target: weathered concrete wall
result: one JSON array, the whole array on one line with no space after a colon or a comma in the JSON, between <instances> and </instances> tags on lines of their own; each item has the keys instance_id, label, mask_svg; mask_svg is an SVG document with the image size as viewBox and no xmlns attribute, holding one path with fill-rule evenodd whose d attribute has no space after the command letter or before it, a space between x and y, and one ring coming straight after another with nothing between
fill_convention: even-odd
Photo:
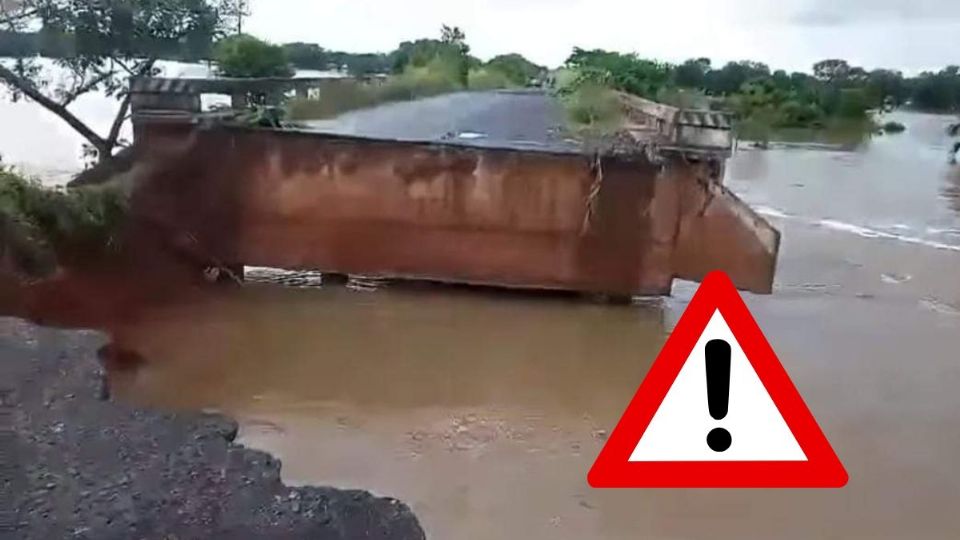
<instances>
[{"instance_id":1,"label":"weathered concrete wall","mask_svg":"<svg viewBox=\"0 0 960 540\"><path fill-rule=\"evenodd\" d=\"M770 291L777 244L765 243L756 230L773 231L762 220L744 219L745 206L708 178L715 166L688 163L679 158L657 165L645 159L604 158L599 162L588 156L365 140L316 134L219 128L184 133L182 128L154 128L138 132L138 144L153 152L190 138L189 148L176 160L167 159L144 178L134 194L134 213L178 231L179 239L225 264L245 264L519 287L566 289L621 294L666 294L675 275L694 279L713 269L727 270L739 286L761 292Z\"/></svg>"}]
</instances>

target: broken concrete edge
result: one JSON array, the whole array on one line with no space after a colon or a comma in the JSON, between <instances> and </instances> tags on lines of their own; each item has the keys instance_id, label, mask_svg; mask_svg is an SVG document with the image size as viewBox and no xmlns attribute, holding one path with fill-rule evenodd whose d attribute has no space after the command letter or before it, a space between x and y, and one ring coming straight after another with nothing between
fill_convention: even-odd
<instances>
[{"instance_id":1,"label":"broken concrete edge","mask_svg":"<svg viewBox=\"0 0 960 540\"><path fill-rule=\"evenodd\" d=\"M426 536L409 507L393 498L377 497L365 491L310 486L290 488L280 478L281 462L271 455L236 444L238 422L223 415L200 413L166 413L127 405L109 400L105 385L108 377L95 352L106 339L101 333L88 330L62 330L40 327L21 319L0 317L0 415L5 420L0 426L1 456L10 499L1 507L11 512L0 512L0 536L7 532L26 538L204 537L287 538L334 540L377 538L388 540L422 540ZM100 349L106 361L126 361L137 355L105 347Z\"/></svg>"}]
</instances>

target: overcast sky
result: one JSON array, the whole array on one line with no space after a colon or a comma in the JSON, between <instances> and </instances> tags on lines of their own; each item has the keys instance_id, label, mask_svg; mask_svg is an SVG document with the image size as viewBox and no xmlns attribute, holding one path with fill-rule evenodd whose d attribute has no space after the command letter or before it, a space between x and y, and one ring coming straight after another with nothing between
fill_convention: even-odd
<instances>
[{"instance_id":1,"label":"overcast sky","mask_svg":"<svg viewBox=\"0 0 960 540\"><path fill-rule=\"evenodd\" d=\"M574 46L611 49L674 62L705 55L717 62L744 59L760 60L776 68L807 71L817 59L840 57L867 68L892 67L911 73L960 63L960 0L631 0L252 0L253 15L246 26L250 33L275 42L298 41L315 42L327 48L357 52L390 51L402 40L438 36L440 24L459 25L466 33L474 54L485 59L501 53L520 52L534 61L553 67L562 63Z\"/></svg>"}]
</instances>

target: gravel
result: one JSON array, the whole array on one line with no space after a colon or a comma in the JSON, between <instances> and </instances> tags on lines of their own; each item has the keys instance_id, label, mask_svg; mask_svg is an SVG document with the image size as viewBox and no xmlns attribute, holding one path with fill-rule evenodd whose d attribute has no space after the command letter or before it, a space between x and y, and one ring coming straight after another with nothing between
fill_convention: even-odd
<instances>
[{"instance_id":1,"label":"gravel","mask_svg":"<svg viewBox=\"0 0 960 540\"><path fill-rule=\"evenodd\" d=\"M102 335L88 331L66 331L39 327L17 319L0 320L0 538L152 539L237 538L346 539L422 539L426 536L408 507L395 499L376 497L367 492L320 487L289 488L280 481L281 463L268 454L236 445L237 423L220 415L176 414L138 409L104 399L109 396L96 352L106 341Z\"/></svg>"}]
</instances>

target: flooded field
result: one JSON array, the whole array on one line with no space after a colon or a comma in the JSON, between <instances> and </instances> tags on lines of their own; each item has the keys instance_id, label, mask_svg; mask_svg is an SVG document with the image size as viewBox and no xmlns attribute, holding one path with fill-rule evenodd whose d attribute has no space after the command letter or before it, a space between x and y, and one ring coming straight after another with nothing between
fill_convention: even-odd
<instances>
[{"instance_id":1,"label":"flooded field","mask_svg":"<svg viewBox=\"0 0 960 540\"><path fill-rule=\"evenodd\" d=\"M957 531L952 501L960 483L960 472L950 464L960 452L960 433L956 428L960 375L960 169L947 165L946 117L900 114L909 131L842 150L794 146L742 151L731 161L726 182L782 229L784 241L775 295L745 299L848 470L851 483L841 491L720 491L716 490L594 491L586 485L586 472L694 291L696 284L678 283L673 299L639 300L632 306L597 305L577 300L443 288L359 290L321 282L316 275L258 275L249 286L143 309L137 316L110 329L116 341L148 359L140 369L110 375L119 398L160 407L221 410L241 420L241 442L275 453L283 462L286 481L368 489L409 503L433 539L722 538L949 538Z\"/></svg>"},{"instance_id":2,"label":"flooded field","mask_svg":"<svg viewBox=\"0 0 960 540\"><path fill-rule=\"evenodd\" d=\"M366 489L408 502L432 539L821 538L948 538L955 535L954 497L960 484L960 472L951 464L960 451L956 419L960 406L960 273L960 168L947 164L946 116L896 114L909 131L847 147L775 145L769 150L742 150L728 163L727 184L784 232L775 294L744 298L851 475L844 490L691 490L595 491L586 486L587 471L695 290L696 284L678 282L670 299L638 299L630 307L599 304L568 298L442 287L376 287L372 283L334 284L313 273L252 272L248 286L216 288L142 306L106 325L118 347L137 352L147 360L140 367L109 373L117 399L169 409L215 409L239 419L241 442L279 456L286 482Z\"/></svg>"}]
</instances>

